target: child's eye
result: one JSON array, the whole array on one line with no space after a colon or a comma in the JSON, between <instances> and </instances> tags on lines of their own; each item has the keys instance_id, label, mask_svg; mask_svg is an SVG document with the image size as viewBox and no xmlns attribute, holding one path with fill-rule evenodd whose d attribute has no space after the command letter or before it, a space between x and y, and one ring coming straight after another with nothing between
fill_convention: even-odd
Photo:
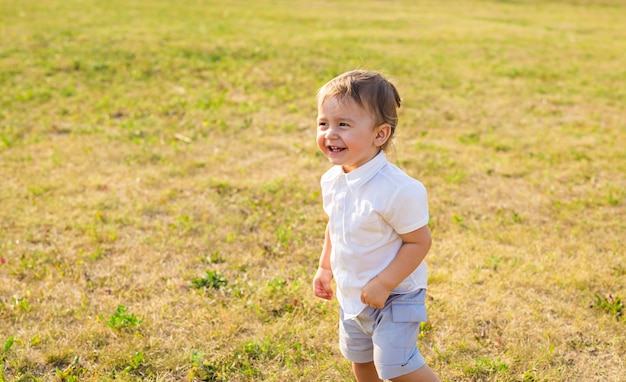
<instances>
[{"instance_id":1,"label":"child's eye","mask_svg":"<svg viewBox=\"0 0 626 382\"><path fill-rule=\"evenodd\" d=\"M327 123L325 122L318 122L318 126L319 128L323 128L327 127Z\"/></svg>"},{"instance_id":2,"label":"child's eye","mask_svg":"<svg viewBox=\"0 0 626 382\"><path fill-rule=\"evenodd\" d=\"M339 125L341 127L349 127L349 124L344 122L340 122Z\"/></svg>"}]
</instances>

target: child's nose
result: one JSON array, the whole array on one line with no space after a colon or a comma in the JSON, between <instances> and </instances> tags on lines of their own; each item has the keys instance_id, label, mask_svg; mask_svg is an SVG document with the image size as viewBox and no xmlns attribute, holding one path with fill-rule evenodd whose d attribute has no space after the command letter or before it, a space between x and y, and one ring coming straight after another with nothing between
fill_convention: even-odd
<instances>
[{"instance_id":1,"label":"child's nose","mask_svg":"<svg viewBox=\"0 0 626 382\"><path fill-rule=\"evenodd\" d=\"M337 127L329 126L325 133L325 137L328 138L334 138L338 137L338 136L336 128Z\"/></svg>"}]
</instances>

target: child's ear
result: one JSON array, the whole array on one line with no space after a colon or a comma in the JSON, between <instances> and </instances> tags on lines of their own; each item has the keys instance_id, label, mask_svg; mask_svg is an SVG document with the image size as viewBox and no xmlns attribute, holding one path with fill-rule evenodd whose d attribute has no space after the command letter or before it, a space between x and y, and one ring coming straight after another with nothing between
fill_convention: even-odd
<instances>
[{"instance_id":1,"label":"child's ear","mask_svg":"<svg viewBox=\"0 0 626 382\"><path fill-rule=\"evenodd\" d=\"M375 140L374 142L377 147L383 146L389 138L391 134L391 127L389 124L385 123L380 125L376 128L376 135Z\"/></svg>"}]
</instances>

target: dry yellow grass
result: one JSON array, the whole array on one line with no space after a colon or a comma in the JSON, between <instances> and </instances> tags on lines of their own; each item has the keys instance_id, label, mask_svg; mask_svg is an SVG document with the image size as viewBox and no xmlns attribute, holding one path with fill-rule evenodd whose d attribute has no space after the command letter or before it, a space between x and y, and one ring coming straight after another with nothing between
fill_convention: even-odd
<instances>
[{"instance_id":1,"label":"dry yellow grass","mask_svg":"<svg viewBox=\"0 0 626 382\"><path fill-rule=\"evenodd\" d=\"M424 182L429 190L434 246L427 259L430 269L429 325L424 327L421 350L443 381L623 381L626 374L626 324L622 300L626 297L626 68L626 9L621 1L583 1L307 2L167 2L25 1L0 4L0 293L0 376L6 380L70 380L352 381L350 368L336 350L337 305L313 298L310 283L317 262L325 220L320 201L318 179L328 166L314 144L315 91L332 76L357 67L382 70L395 81L404 99L394 159L404 170Z\"/></svg>"}]
</instances>

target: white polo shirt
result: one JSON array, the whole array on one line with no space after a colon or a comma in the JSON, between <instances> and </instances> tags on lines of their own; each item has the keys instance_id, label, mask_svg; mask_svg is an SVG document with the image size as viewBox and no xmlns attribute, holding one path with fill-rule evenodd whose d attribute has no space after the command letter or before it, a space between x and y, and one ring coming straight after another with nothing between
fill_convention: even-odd
<instances>
[{"instance_id":1,"label":"white polo shirt","mask_svg":"<svg viewBox=\"0 0 626 382\"><path fill-rule=\"evenodd\" d=\"M402 241L399 235L411 232L426 225L429 220L426 188L420 182L410 177L388 160L382 151L369 162L345 174L341 166L335 166L328 170L321 178L324 211L329 217L331 247L331 266L337 286L337 298L343 310L346 319L355 317L367 306L360 301L361 292L366 283L379 274L394 258L402 245ZM427 287L427 272L426 265L423 261L417 269L397 286L391 293L403 294Z\"/></svg>"}]
</instances>

